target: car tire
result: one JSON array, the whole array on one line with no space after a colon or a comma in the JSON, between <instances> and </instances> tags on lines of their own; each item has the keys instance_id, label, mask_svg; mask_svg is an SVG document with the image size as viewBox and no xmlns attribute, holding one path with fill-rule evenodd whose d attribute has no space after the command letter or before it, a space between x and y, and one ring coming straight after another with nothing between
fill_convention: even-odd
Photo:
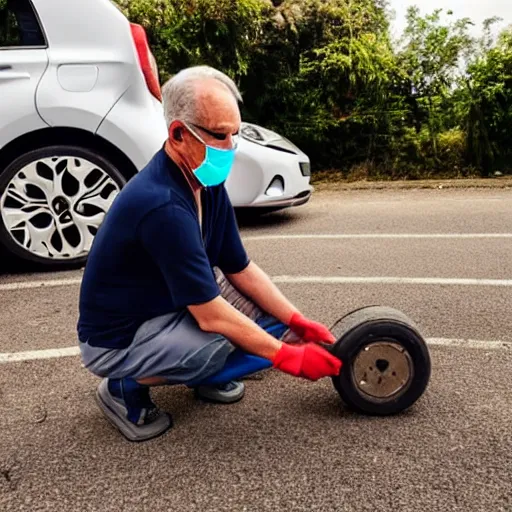
<instances>
[{"instance_id":1,"label":"car tire","mask_svg":"<svg viewBox=\"0 0 512 512\"><path fill-rule=\"evenodd\" d=\"M88 148L72 145L53 145L32 150L14 159L0 175L0 244L17 258L54 269L80 266L85 263L93 238L113 200L127 182L112 160Z\"/></svg>"},{"instance_id":2,"label":"car tire","mask_svg":"<svg viewBox=\"0 0 512 512\"><path fill-rule=\"evenodd\" d=\"M353 311L337 322L330 330L338 341L334 345L329 347L329 351L344 363L340 374L332 379L333 385L344 403L351 409L362 414L380 416L394 415L402 412L411 407L425 392L431 376L431 360L427 345L418 328L404 313L389 307L371 306Z\"/></svg>"}]
</instances>

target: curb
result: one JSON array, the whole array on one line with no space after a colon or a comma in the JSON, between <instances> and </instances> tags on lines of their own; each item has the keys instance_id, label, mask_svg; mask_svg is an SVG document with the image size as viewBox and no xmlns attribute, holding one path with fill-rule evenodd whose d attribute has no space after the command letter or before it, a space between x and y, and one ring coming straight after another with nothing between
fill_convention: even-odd
<instances>
[{"instance_id":1,"label":"curb","mask_svg":"<svg viewBox=\"0 0 512 512\"><path fill-rule=\"evenodd\" d=\"M327 182L316 182L312 180L311 184L315 187L315 192L332 191L373 190L411 190L428 189L432 190L453 189L512 189L512 178L506 176L505 178L483 179L420 180L408 181L402 180L398 181L368 181L346 182L341 181Z\"/></svg>"}]
</instances>

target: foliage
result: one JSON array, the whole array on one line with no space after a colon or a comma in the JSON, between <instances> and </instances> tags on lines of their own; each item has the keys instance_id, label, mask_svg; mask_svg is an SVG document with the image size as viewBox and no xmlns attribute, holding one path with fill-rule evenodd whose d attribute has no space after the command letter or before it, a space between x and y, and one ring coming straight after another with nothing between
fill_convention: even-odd
<instances>
[{"instance_id":1,"label":"foliage","mask_svg":"<svg viewBox=\"0 0 512 512\"><path fill-rule=\"evenodd\" d=\"M512 132L510 128L512 124L512 28L500 34L497 46L489 48L468 67L468 76L461 87L458 98L462 115L462 122L466 132L468 150L467 155L468 162L481 169L485 175L490 175L495 168L507 170L512 170Z\"/></svg>"},{"instance_id":2,"label":"foliage","mask_svg":"<svg viewBox=\"0 0 512 512\"><path fill-rule=\"evenodd\" d=\"M410 7L407 16L407 26L404 33L403 48L398 55L399 62L405 74L406 93L415 109L415 122L418 129L426 124L429 132L431 148L435 164L440 165L440 157L438 147L438 135L445 126L442 106L448 95L459 70L459 65L463 57L471 54L474 42L468 33L468 28L471 23L470 19L462 19L445 26L440 23L442 10L438 9L428 16L420 17L418 7Z\"/></svg>"},{"instance_id":3,"label":"foliage","mask_svg":"<svg viewBox=\"0 0 512 512\"><path fill-rule=\"evenodd\" d=\"M19 36L17 28L17 22L13 12L7 8L7 0L0 0L0 47L7 47L13 45L19 41Z\"/></svg>"},{"instance_id":4,"label":"foliage","mask_svg":"<svg viewBox=\"0 0 512 512\"><path fill-rule=\"evenodd\" d=\"M347 176L418 178L424 176L447 175L461 176L476 171L488 176L498 169L506 171L511 168L512 76L512 30L507 30L495 42L491 29L496 19L488 20L479 41L469 36L470 19L455 20L452 13L437 10L422 17L417 7L409 8L404 36L395 46L389 37L388 0L208 0L117 0L118 4L131 20L144 26L159 66L162 82L181 68L202 63L219 68L235 79L244 96L243 115L245 119L275 129L295 142L311 157L314 170L336 168Z\"/></svg>"},{"instance_id":5,"label":"foliage","mask_svg":"<svg viewBox=\"0 0 512 512\"><path fill-rule=\"evenodd\" d=\"M306 0L284 2L275 12L273 19L279 21L266 29L267 44L258 63L242 84L247 100L247 107L255 119L283 132L298 143L319 166L329 166L335 163L356 161L367 156L368 150L374 143L373 137L380 118L375 103L383 103L389 83L388 71L394 62L391 47L386 33L387 23L382 6L371 0ZM268 59L269 49L275 58Z\"/></svg>"},{"instance_id":6,"label":"foliage","mask_svg":"<svg viewBox=\"0 0 512 512\"><path fill-rule=\"evenodd\" d=\"M146 29L151 47L159 66L161 80L164 81L180 69L197 64L207 64L220 69L236 80L247 73L250 62L250 56L253 46L260 36L264 12L268 6L266 0L188 0L184 2L180 0L121 0L117 2L130 21L141 24Z\"/></svg>"}]
</instances>

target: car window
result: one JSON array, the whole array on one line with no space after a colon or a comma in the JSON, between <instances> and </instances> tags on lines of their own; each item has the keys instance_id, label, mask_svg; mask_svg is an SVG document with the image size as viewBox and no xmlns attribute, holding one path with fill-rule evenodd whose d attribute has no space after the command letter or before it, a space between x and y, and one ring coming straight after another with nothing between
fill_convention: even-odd
<instances>
[{"instance_id":1,"label":"car window","mask_svg":"<svg viewBox=\"0 0 512 512\"><path fill-rule=\"evenodd\" d=\"M0 0L0 47L20 47L45 46L45 40L37 17L30 0Z\"/></svg>"}]
</instances>

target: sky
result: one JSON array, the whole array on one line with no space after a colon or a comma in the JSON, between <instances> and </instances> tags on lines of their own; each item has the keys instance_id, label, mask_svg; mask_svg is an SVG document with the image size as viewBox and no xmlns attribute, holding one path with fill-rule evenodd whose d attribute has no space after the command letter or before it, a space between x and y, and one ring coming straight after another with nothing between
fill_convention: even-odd
<instances>
[{"instance_id":1,"label":"sky","mask_svg":"<svg viewBox=\"0 0 512 512\"><path fill-rule=\"evenodd\" d=\"M442 8L444 13L448 10L452 10L453 14L452 19L455 19L467 17L471 18L476 25L472 30L473 35L478 36L482 34L482 22L487 18L495 16L501 17L504 21L496 25L497 29L506 27L508 25L512 24L512 0L390 0L390 6L396 13L396 18L393 22L392 27L392 32L395 37L399 36L405 26L405 16L408 6L415 5L419 7L422 15L433 12L436 8Z\"/></svg>"}]
</instances>

